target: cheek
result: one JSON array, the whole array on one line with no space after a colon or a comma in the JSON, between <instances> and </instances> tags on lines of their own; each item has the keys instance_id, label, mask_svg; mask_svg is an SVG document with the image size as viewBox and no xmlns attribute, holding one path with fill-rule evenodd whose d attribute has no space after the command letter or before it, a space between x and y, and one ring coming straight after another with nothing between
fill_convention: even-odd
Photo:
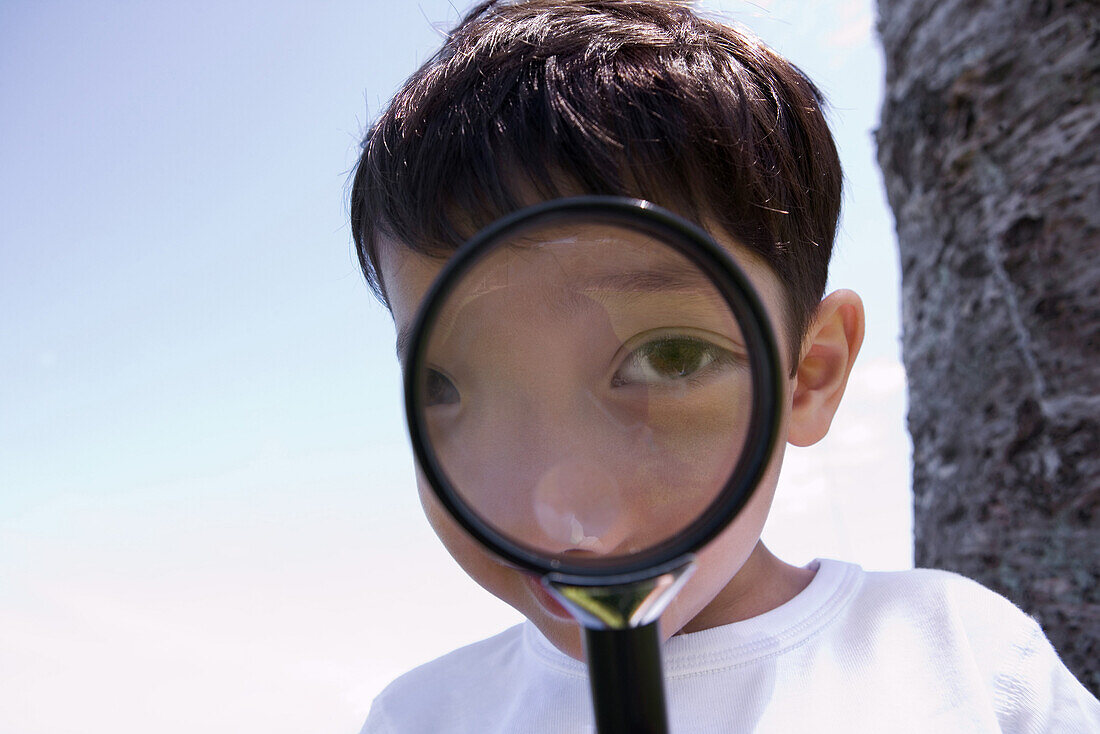
<instances>
[{"instance_id":1,"label":"cheek","mask_svg":"<svg viewBox=\"0 0 1100 734\"><path fill-rule=\"evenodd\" d=\"M417 484L420 501L427 520L450 554L466 569L465 559L473 560L483 552L480 547L457 523L442 505L430 488L418 467L417 472Z\"/></svg>"},{"instance_id":2,"label":"cheek","mask_svg":"<svg viewBox=\"0 0 1100 734\"><path fill-rule=\"evenodd\" d=\"M514 608L534 623L547 638L562 652L578 660L583 660L580 628L571 620L564 620L546 613L531 595L520 572L503 565L487 552L458 526L438 501L418 469L418 487L421 503L430 524L450 554L468 575L484 589Z\"/></svg>"},{"instance_id":3,"label":"cheek","mask_svg":"<svg viewBox=\"0 0 1100 734\"><path fill-rule=\"evenodd\" d=\"M714 600L740 571L756 547L771 507L782 461L784 445L778 445L769 466L750 499L731 524L698 553L695 571L685 586L669 606L662 618L662 634L667 639L684 628Z\"/></svg>"},{"instance_id":4,"label":"cheek","mask_svg":"<svg viewBox=\"0 0 1100 734\"><path fill-rule=\"evenodd\" d=\"M515 573L500 563L465 532L449 514L436 497L418 468L417 473L417 482L420 501L430 525L448 552L466 573L485 589L499 597L506 598L506 591L514 580Z\"/></svg>"},{"instance_id":5,"label":"cheek","mask_svg":"<svg viewBox=\"0 0 1100 734\"><path fill-rule=\"evenodd\" d=\"M740 407L739 396L718 393L714 399L664 414L654 411L649 418L651 433L662 450L642 457L638 463L638 477L648 477L650 484L668 488L664 497L658 496L653 509L655 513L667 515L670 511L686 521L697 517L715 498L740 460L747 430L748 416Z\"/></svg>"}]
</instances>

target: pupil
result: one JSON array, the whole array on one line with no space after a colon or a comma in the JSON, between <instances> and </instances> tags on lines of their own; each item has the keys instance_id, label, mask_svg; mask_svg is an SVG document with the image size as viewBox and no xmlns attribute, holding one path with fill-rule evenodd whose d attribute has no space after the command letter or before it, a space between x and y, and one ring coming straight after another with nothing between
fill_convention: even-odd
<instances>
[{"instance_id":1,"label":"pupil","mask_svg":"<svg viewBox=\"0 0 1100 734\"><path fill-rule=\"evenodd\" d=\"M457 390L451 381L437 370L429 370L426 376L426 388L427 406L458 403L459 398Z\"/></svg>"},{"instance_id":2,"label":"pupil","mask_svg":"<svg viewBox=\"0 0 1100 734\"><path fill-rule=\"evenodd\" d=\"M659 373L667 375L684 376L697 370L703 358L703 350L695 343L681 340L669 341L658 344L648 357L652 365Z\"/></svg>"}]
</instances>

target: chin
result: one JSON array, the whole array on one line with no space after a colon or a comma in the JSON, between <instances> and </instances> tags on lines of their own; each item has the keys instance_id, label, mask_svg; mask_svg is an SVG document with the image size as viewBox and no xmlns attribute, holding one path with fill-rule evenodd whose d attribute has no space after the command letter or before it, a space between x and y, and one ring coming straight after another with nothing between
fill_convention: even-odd
<instances>
[{"instance_id":1,"label":"chin","mask_svg":"<svg viewBox=\"0 0 1100 734\"><path fill-rule=\"evenodd\" d=\"M584 661L582 629L579 624L571 618L562 618L541 609L535 610L527 610L516 607L560 652L579 661Z\"/></svg>"},{"instance_id":2,"label":"chin","mask_svg":"<svg viewBox=\"0 0 1100 734\"><path fill-rule=\"evenodd\" d=\"M578 660L583 660L583 648L581 627L569 614L562 605L543 588L539 579L534 576L525 576L526 591L523 608L516 608L531 622L562 652Z\"/></svg>"}]
</instances>

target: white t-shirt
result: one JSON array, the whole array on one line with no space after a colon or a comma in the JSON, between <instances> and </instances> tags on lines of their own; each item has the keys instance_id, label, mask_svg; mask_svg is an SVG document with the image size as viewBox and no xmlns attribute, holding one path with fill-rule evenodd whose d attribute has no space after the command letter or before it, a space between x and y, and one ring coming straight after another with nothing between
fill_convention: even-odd
<instances>
[{"instance_id":1,"label":"white t-shirt","mask_svg":"<svg viewBox=\"0 0 1100 734\"><path fill-rule=\"evenodd\" d=\"M1067 670L1037 624L1006 599L963 577L942 571L866 572L856 565L820 559L816 575L805 590L783 606L753 618L712 629L673 637L663 647L670 726L672 734L704 734L708 732L890 732L953 733L968 732L1100 732L1100 704ZM572 734L595 731L585 666L555 649L529 622L456 651L401 676L375 699L362 734L516 734Z\"/></svg>"}]
</instances>

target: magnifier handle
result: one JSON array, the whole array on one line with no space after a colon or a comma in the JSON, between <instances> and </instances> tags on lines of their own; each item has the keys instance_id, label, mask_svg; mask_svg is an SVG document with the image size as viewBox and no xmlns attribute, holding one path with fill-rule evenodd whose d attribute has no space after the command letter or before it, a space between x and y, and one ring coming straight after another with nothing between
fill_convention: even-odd
<instances>
[{"instance_id":1,"label":"magnifier handle","mask_svg":"<svg viewBox=\"0 0 1100 734\"><path fill-rule=\"evenodd\" d=\"M625 629L585 629L585 645L597 732L601 734L667 734L668 729L657 621L640 627Z\"/></svg>"}]
</instances>

